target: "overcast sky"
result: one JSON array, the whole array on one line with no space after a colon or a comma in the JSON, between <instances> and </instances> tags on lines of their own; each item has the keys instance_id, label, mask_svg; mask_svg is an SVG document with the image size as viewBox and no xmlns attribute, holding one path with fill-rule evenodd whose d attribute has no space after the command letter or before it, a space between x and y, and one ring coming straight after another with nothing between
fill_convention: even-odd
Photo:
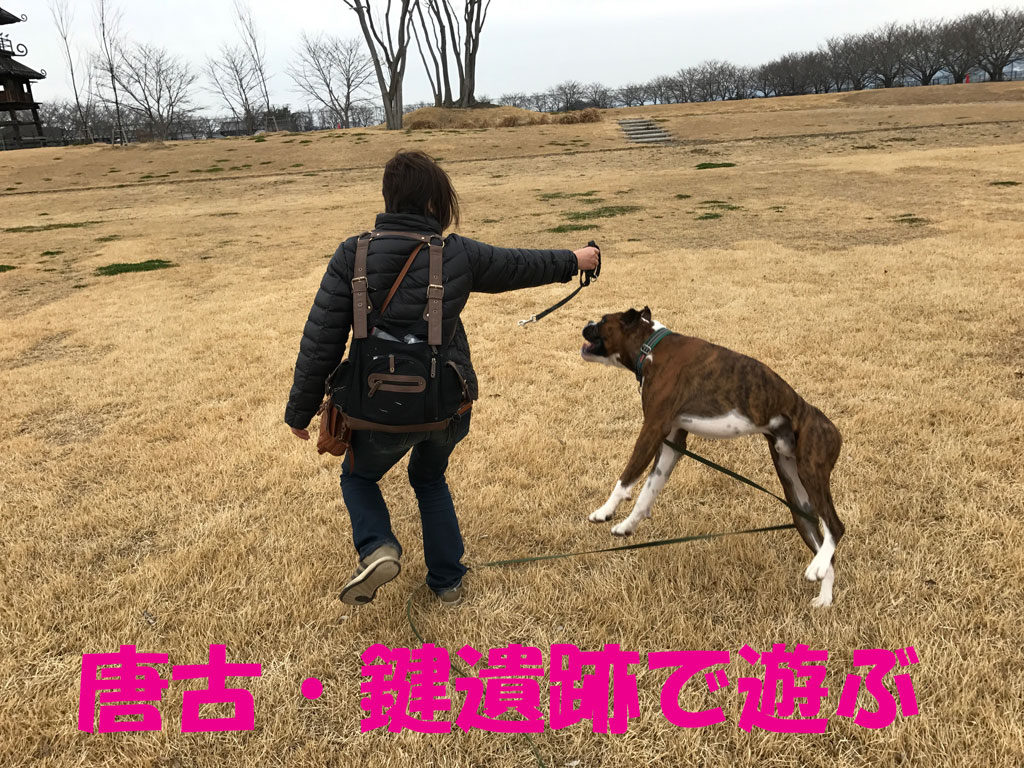
<instances>
[{"instance_id":1,"label":"overcast sky","mask_svg":"<svg viewBox=\"0 0 1024 768\"><path fill-rule=\"evenodd\" d=\"M676 0L493 0L482 39L478 64L477 95L495 98L509 91L536 92L565 79L602 82L613 87L670 73L712 57L753 66L789 52L813 49L830 36L868 30L886 22L954 17L993 6L993 2L970 0L860 0L856 2L813 2L797 0L708 0L699 3ZM123 29L130 39L158 44L190 61L196 70L222 43L236 41L232 0L109 0L124 11ZM301 31L323 31L346 37L361 36L356 16L339 0L249 0L267 47L272 101L298 109L307 107L285 73ZM27 44L30 54L21 60L33 69L44 69L49 76L34 88L37 101L70 98L71 88L48 0L0 0L4 10L29 16L28 22L0 27L14 42ZM72 32L73 49L81 53L96 46L91 0L70 0L75 16ZM419 56L412 47L405 87L407 104L431 99ZM213 99L207 92L197 92L199 102L213 106Z\"/></svg>"}]
</instances>

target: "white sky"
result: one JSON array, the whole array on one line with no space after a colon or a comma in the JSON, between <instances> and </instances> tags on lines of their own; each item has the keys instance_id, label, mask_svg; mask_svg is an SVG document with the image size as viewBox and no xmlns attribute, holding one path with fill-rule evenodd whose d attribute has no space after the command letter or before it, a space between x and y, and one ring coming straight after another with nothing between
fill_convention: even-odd
<instances>
[{"instance_id":1,"label":"white sky","mask_svg":"<svg viewBox=\"0 0 1024 768\"><path fill-rule=\"evenodd\" d=\"M993 0L860 0L856 2L811 2L807 0L708 0L701 2L659 0L492 0L478 59L477 95L495 98L505 92L545 90L561 80L600 81L613 88L631 81L644 81L714 57L752 66L789 52L815 48L830 36L868 30L886 22L954 17L993 6ZM190 61L196 70L224 42L236 42L232 0L109 0L124 11L123 27L129 38L156 43ZM249 0L257 23L266 41L272 101L305 108L285 72L301 31L321 30L346 37L361 36L355 15L339 0ZM0 6L16 15L28 14L29 22L1 27L15 43L24 43L30 50L22 62L49 75L33 89L38 101L71 97L71 87L47 0L0 0ZM75 16L72 31L73 47L81 53L96 47L91 0L70 0ZM405 86L407 104L431 99L418 54L412 46ZM213 106L212 96L200 90L196 101Z\"/></svg>"}]
</instances>

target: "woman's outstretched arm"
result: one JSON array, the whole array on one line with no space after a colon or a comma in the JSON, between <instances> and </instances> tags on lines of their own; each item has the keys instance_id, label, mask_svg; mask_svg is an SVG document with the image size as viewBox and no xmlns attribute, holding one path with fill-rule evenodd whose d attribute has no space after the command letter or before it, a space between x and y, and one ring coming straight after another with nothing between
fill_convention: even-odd
<instances>
[{"instance_id":1,"label":"woman's outstretched arm","mask_svg":"<svg viewBox=\"0 0 1024 768\"><path fill-rule=\"evenodd\" d=\"M545 250L502 248L466 238L460 238L462 245L466 248L473 277L472 291L495 293L543 285L558 282L568 282L581 269L590 269L597 265L597 249L590 247L577 250Z\"/></svg>"}]
</instances>

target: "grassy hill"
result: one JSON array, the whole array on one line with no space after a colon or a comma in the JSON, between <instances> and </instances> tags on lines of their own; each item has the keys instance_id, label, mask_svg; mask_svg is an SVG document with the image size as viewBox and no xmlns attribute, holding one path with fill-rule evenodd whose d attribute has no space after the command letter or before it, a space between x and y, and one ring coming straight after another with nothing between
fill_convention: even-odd
<instances>
[{"instance_id":1,"label":"grassy hill","mask_svg":"<svg viewBox=\"0 0 1024 768\"><path fill-rule=\"evenodd\" d=\"M1023 409L1024 83L938 87L609 111L599 123L393 132L359 130L119 147L46 148L1 154L0 323L2 576L0 681L0 764L531 766L530 747L513 735L360 735L359 654L371 644L418 645L406 619L406 600L424 579L416 503L399 468L383 484L404 554L402 575L369 606L352 611L335 598L353 568L349 529L337 484L338 465L292 437L282 421L301 329L328 258L343 238L373 226L383 164L399 147L423 149L442 160L464 200L463 234L502 246L577 247L594 237L605 251L603 277L566 307L524 331L515 324L566 294L566 285L472 298L463 315L482 385L470 436L454 455L449 473L471 565L503 558L595 548L619 543L585 517L605 500L632 447L642 417L632 375L579 361L580 329L604 313L647 304L663 324L760 358L833 419L845 437L832 491L848 532L837 553L836 605L822 612L808 607L816 589L801 579L810 554L792 531L514 567L472 569L468 604L446 612L416 591L410 606L421 633L449 650L567 642L592 651L611 641L641 653L639 715L625 736L596 736L583 724L534 738L545 765L1017 765L1021 740L1020 609ZM111 651L125 643L169 655L171 664L199 664L211 643L227 643L229 660L263 663L263 677L254 684L257 730L246 734L180 734L181 680L163 695L164 734L84 735L75 724L81 653ZM657 699L668 670L646 671L647 651L731 649L730 682L752 671L735 653L744 643L765 651L775 641L829 649L827 737L748 734L736 726L743 699L735 685L714 694L689 686L683 703L725 709L726 723L697 731L680 730L662 718ZM644 540L786 522L777 502L684 460L636 538ZM921 714L871 732L834 715L853 649L916 647L921 662L911 669ZM714 442L693 438L689 447L775 488L768 452L761 440ZM667 147L628 146L615 120L626 115L655 117L678 141ZM325 693L316 703L301 698L298 685L309 675L323 680Z\"/></svg>"}]
</instances>

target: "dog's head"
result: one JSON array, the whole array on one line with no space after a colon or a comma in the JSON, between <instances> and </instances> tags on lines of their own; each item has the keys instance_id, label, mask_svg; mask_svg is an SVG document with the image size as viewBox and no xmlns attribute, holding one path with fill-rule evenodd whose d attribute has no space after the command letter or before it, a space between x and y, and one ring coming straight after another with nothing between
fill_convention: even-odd
<instances>
[{"instance_id":1,"label":"dog's head","mask_svg":"<svg viewBox=\"0 0 1024 768\"><path fill-rule=\"evenodd\" d=\"M632 309L622 312L604 315L600 321L588 323L583 330L583 335L587 343L581 348L581 355L584 360L590 362L597 362L613 366L620 365L632 370L641 346L651 334L655 325L651 318L651 310L646 306L641 310Z\"/></svg>"}]
</instances>

